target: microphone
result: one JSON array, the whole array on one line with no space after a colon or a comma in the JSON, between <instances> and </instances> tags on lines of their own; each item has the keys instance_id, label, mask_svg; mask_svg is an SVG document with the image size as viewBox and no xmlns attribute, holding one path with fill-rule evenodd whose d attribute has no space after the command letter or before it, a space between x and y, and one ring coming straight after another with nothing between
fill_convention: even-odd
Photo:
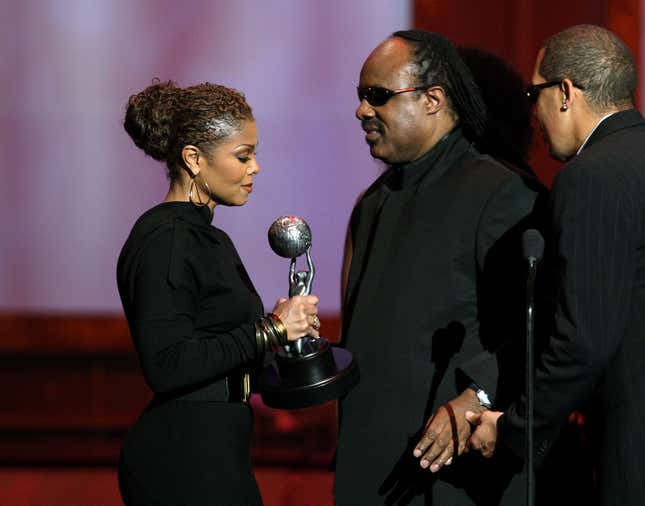
<instances>
[{"instance_id":1,"label":"microphone","mask_svg":"<svg viewBox=\"0 0 645 506\"><path fill-rule=\"evenodd\" d=\"M544 240L540 232L535 229L529 229L524 232L522 239L523 256L528 263L528 269L526 291L526 376L525 394L527 403L526 419L527 417L525 446L527 467L526 502L527 506L533 506L535 497L534 457L533 453L534 439L533 415L534 409L534 359L533 355L534 337L534 312L535 308L534 297L537 266L544 253Z\"/></svg>"},{"instance_id":2,"label":"microphone","mask_svg":"<svg viewBox=\"0 0 645 506\"><path fill-rule=\"evenodd\" d=\"M523 235L522 242L523 253L524 257L527 261L536 263L540 261L544 252L544 240L540 232L535 229L527 229Z\"/></svg>"}]
</instances>

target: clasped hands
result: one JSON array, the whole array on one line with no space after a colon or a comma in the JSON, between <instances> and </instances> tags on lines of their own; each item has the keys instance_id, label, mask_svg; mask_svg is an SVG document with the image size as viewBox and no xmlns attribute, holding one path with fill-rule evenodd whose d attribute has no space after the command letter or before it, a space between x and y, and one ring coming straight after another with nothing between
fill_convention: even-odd
<instances>
[{"instance_id":1,"label":"clasped hands","mask_svg":"<svg viewBox=\"0 0 645 506\"><path fill-rule=\"evenodd\" d=\"M455 457L472 449L480 452L484 457L491 457L494 453L497 440L497 419L504 413L496 411L489 411L481 406L474 391L468 387L461 395L439 408L429 419L424 428L423 434L413 451L413 455L420 459L420 467L429 469L433 473L438 471L445 465L450 465Z\"/></svg>"}]
</instances>

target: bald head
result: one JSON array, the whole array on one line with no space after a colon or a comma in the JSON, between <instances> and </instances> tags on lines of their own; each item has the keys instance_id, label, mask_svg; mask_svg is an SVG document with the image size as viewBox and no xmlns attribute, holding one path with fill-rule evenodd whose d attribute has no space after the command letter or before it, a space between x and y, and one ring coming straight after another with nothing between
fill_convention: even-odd
<instances>
[{"instance_id":1,"label":"bald head","mask_svg":"<svg viewBox=\"0 0 645 506\"><path fill-rule=\"evenodd\" d=\"M361 72L361 83L364 83L363 77L368 75L373 84L366 83L374 87L379 82L383 82L389 79L395 78L412 86L410 83L416 83L411 60L412 56L410 45L400 38L388 38L380 44L370 53L363 66Z\"/></svg>"}]
</instances>

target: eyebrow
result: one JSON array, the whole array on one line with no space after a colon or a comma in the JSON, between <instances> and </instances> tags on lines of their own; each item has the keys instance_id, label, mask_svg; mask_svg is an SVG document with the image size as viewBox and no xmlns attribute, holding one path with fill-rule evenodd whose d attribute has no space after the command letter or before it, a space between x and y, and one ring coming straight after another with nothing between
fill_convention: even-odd
<instances>
[{"instance_id":1,"label":"eyebrow","mask_svg":"<svg viewBox=\"0 0 645 506\"><path fill-rule=\"evenodd\" d=\"M256 149L259 145L259 141L257 144L250 144L244 143L237 146L234 147L236 148L232 148L235 150L242 147L247 147L252 149Z\"/></svg>"}]
</instances>

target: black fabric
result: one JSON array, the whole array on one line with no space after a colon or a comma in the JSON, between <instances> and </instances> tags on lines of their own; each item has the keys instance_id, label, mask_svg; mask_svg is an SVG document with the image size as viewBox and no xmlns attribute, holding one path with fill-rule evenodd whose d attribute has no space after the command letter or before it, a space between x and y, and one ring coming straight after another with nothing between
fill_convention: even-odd
<instances>
[{"instance_id":1,"label":"black fabric","mask_svg":"<svg viewBox=\"0 0 645 506\"><path fill-rule=\"evenodd\" d=\"M512 398L522 386L521 367L514 363L512 381L499 381L497 349L523 337L523 262L521 254L521 234L529 225L536 194L521 177L473 149L457 129L422 158L406 166L390 168L369 188L354 210L351 223L353 250L343 316L343 342L356 356L361 369L361 382L341 402L340 430L336 464L335 501L340 506L363 504L413 504L456 505L521 504L522 494L518 460L503 451L490 461L470 452L436 475L420 468L411 451L420 431L431 412L458 395L473 380L498 400Z\"/></svg>"},{"instance_id":2,"label":"black fabric","mask_svg":"<svg viewBox=\"0 0 645 506\"><path fill-rule=\"evenodd\" d=\"M645 122L637 110L629 110L614 114L599 125L580 154L571 160L556 177L551 194L551 210L558 256L559 288L555 319L555 331L538 365L535 389L535 442L536 462L541 461L570 411L589 405L594 409L589 415L592 431L591 446L595 453L596 476L599 490L596 496L600 505L641 505L645 496L645 478L641 467L645 450L645 434L641 428L645 402ZM523 449L522 415L524 411L522 402L513 405L499 420L498 425L503 440L520 455Z\"/></svg>"},{"instance_id":3,"label":"black fabric","mask_svg":"<svg viewBox=\"0 0 645 506\"><path fill-rule=\"evenodd\" d=\"M123 306L145 378L154 393L152 401L130 431L124 444L119 467L120 485L126 504L193 505L260 505L261 500L250 462L250 440L252 429L252 414L248 404L230 402L229 386L238 381L244 369L257 364L254 323L262 314L262 304L229 237L222 231L210 225L211 215L208 208L198 208L187 202L171 202L158 205L139 218L123 248L117 265L117 280Z\"/></svg>"}]
</instances>

